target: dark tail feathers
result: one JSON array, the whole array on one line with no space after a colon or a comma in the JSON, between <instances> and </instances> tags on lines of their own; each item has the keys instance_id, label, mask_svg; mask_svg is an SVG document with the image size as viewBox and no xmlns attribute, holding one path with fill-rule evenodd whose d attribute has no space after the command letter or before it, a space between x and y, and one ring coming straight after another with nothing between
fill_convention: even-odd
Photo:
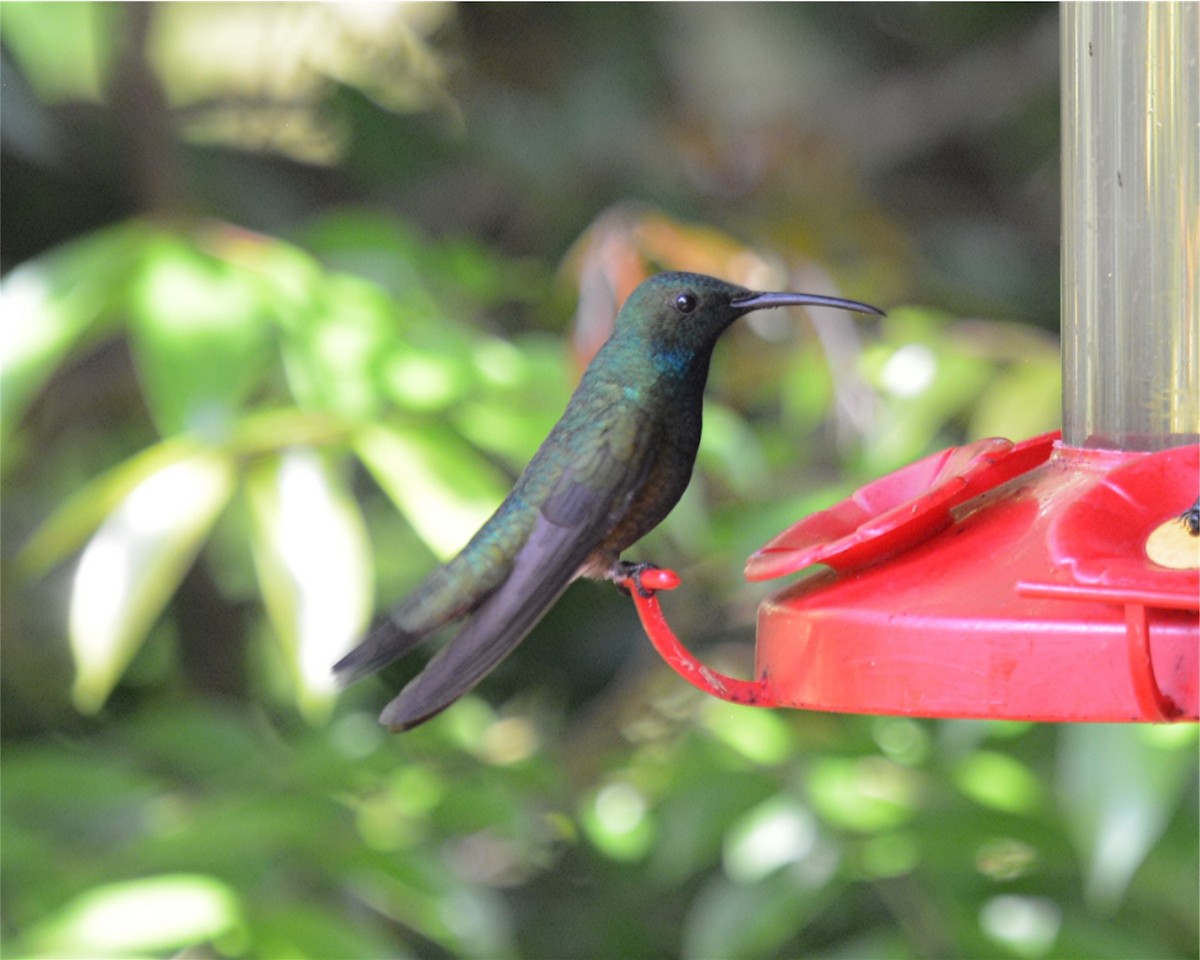
<instances>
[{"instance_id":1,"label":"dark tail feathers","mask_svg":"<svg viewBox=\"0 0 1200 960\"><path fill-rule=\"evenodd\" d=\"M396 661L417 646L426 637L425 633L411 633L403 630L390 618L385 618L376 624L364 640L334 665L333 672L339 685L344 687Z\"/></svg>"}]
</instances>

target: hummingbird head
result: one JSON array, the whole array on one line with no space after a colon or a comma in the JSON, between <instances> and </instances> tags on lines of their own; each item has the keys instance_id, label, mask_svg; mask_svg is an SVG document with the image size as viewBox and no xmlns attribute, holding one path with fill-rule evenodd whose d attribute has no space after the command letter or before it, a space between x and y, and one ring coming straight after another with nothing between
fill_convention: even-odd
<instances>
[{"instance_id":1,"label":"hummingbird head","mask_svg":"<svg viewBox=\"0 0 1200 960\"><path fill-rule=\"evenodd\" d=\"M665 272L653 276L642 282L627 299L616 320L616 335L632 335L647 342L652 352L683 370L693 358L707 357L719 337L736 319L755 310L785 306L826 306L883 316L883 311L860 302L812 294L757 292L706 275L680 272Z\"/></svg>"}]
</instances>

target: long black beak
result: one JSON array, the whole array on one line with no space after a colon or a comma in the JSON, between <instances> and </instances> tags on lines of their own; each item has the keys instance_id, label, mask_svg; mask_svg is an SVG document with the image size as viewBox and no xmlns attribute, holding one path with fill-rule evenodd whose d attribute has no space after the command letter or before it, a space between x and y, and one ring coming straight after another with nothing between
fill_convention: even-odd
<instances>
[{"instance_id":1,"label":"long black beak","mask_svg":"<svg viewBox=\"0 0 1200 960\"><path fill-rule=\"evenodd\" d=\"M842 309L867 314L885 316L884 311L864 303L840 298L811 294L776 292L750 293L742 297L736 297L731 300L731 305L740 315L761 309L788 306L821 306Z\"/></svg>"}]
</instances>

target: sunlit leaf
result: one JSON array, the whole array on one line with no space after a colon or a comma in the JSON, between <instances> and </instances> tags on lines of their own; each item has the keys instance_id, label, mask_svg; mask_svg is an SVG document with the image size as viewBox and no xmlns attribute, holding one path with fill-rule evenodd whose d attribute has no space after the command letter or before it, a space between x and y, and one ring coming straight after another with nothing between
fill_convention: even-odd
<instances>
[{"instance_id":1,"label":"sunlit leaf","mask_svg":"<svg viewBox=\"0 0 1200 960\"><path fill-rule=\"evenodd\" d=\"M1062 399L1061 363L1056 350L1052 355L1032 356L1001 371L979 399L970 425L970 435L974 437L1000 437L1019 439L1042 434L1061 425Z\"/></svg>"},{"instance_id":2,"label":"sunlit leaf","mask_svg":"<svg viewBox=\"0 0 1200 960\"><path fill-rule=\"evenodd\" d=\"M110 28L116 11L104 4L80 3L57 4L50 8L34 3L12 3L0 5L0 22L6 48L20 64L22 72L44 101L77 100L99 101L106 87L114 46L115 32Z\"/></svg>"},{"instance_id":3,"label":"sunlit leaf","mask_svg":"<svg viewBox=\"0 0 1200 960\"><path fill-rule=\"evenodd\" d=\"M209 942L233 931L241 921L238 897L229 887L217 880L203 875L174 874L123 881L99 887L80 895L44 921L29 938L43 950L53 955L103 957L157 952Z\"/></svg>"},{"instance_id":4,"label":"sunlit leaf","mask_svg":"<svg viewBox=\"0 0 1200 960\"><path fill-rule=\"evenodd\" d=\"M20 568L29 575L38 575L76 551L114 509L140 484L165 468L195 456L199 448L191 441L175 438L149 447L83 486L55 511L37 530L16 557Z\"/></svg>"},{"instance_id":5,"label":"sunlit leaf","mask_svg":"<svg viewBox=\"0 0 1200 960\"><path fill-rule=\"evenodd\" d=\"M588 838L606 856L614 860L627 861L640 859L651 846L656 832L656 825L643 794L632 784L615 780L603 786L586 801L580 813L580 821Z\"/></svg>"},{"instance_id":6,"label":"sunlit leaf","mask_svg":"<svg viewBox=\"0 0 1200 960\"><path fill-rule=\"evenodd\" d=\"M795 750L795 738L792 730L780 715L771 711L748 708L713 699L705 702L703 723L713 736L727 744L743 756L757 764L768 766L782 763Z\"/></svg>"},{"instance_id":7,"label":"sunlit leaf","mask_svg":"<svg viewBox=\"0 0 1200 960\"><path fill-rule=\"evenodd\" d=\"M291 408L258 411L240 416L229 444L231 451L238 455L251 457L299 446L318 447L344 442L352 433L352 425L340 417L325 412Z\"/></svg>"},{"instance_id":8,"label":"sunlit leaf","mask_svg":"<svg viewBox=\"0 0 1200 960\"><path fill-rule=\"evenodd\" d=\"M231 462L217 455L198 453L165 466L137 484L108 516L84 549L74 580L69 613L70 643L77 671L72 695L79 709L89 712L99 709L179 583L210 528L234 490L235 474Z\"/></svg>"},{"instance_id":9,"label":"sunlit leaf","mask_svg":"<svg viewBox=\"0 0 1200 960\"><path fill-rule=\"evenodd\" d=\"M453 423L471 443L512 465L514 470L523 468L547 436L555 421L545 415L547 411L529 412L515 410L511 401L491 399L484 402L464 404L453 416ZM565 408L565 397L562 406L553 411L559 416Z\"/></svg>"},{"instance_id":10,"label":"sunlit leaf","mask_svg":"<svg viewBox=\"0 0 1200 960\"><path fill-rule=\"evenodd\" d=\"M246 273L268 289L273 305L283 307L282 315L307 305L319 294L328 274L312 254L274 236L253 231L241 226L222 221L209 220L190 225L189 234L198 250Z\"/></svg>"},{"instance_id":11,"label":"sunlit leaf","mask_svg":"<svg viewBox=\"0 0 1200 960\"><path fill-rule=\"evenodd\" d=\"M802 859L812 853L818 838L818 826L815 818L806 806L792 797L780 794L754 808L727 832L725 839L723 862L726 873L736 883L755 883L778 869Z\"/></svg>"},{"instance_id":12,"label":"sunlit leaf","mask_svg":"<svg viewBox=\"0 0 1200 960\"><path fill-rule=\"evenodd\" d=\"M898 468L930 448L942 432L984 389L998 365L985 357L969 354L946 340L953 326L949 317L912 307L894 309L883 323L884 338L862 355L866 376L886 400L879 406L873 428L864 445L865 468L874 474Z\"/></svg>"},{"instance_id":13,"label":"sunlit leaf","mask_svg":"<svg viewBox=\"0 0 1200 960\"><path fill-rule=\"evenodd\" d=\"M292 450L275 459L256 464L246 477L246 488L254 522L252 531L255 562L262 593L275 630L291 666L300 705L311 718L320 719L326 715L335 690L331 667L363 631L369 616L373 575L365 528L358 508L331 468L312 451Z\"/></svg>"},{"instance_id":14,"label":"sunlit leaf","mask_svg":"<svg viewBox=\"0 0 1200 960\"><path fill-rule=\"evenodd\" d=\"M484 385L503 390L517 388L529 382L531 377L546 373L547 362L557 367L561 366L561 345L547 348L545 341L529 340L520 346L509 341L493 337L481 337L472 344L471 349L474 371Z\"/></svg>"},{"instance_id":15,"label":"sunlit leaf","mask_svg":"<svg viewBox=\"0 0 1200 960\"><path fill-rule=\"evenodd\" d=\"M497 507L506 490L506 482L488 462L448 429L431 425L420 429L404 430L382 425L369 425L358 432L353 447L380 485L433 552L442 559L447 559L460 549Z\"/></svg>"},{"instance_id":16,"label":"sunlit leaf","mask_svg":"<svg viewBox=\"0 0 1200 960\"><path fill-rule=\"evenodd\" d=\"M172 105L182 107L178 121L188 139L228 145L239 151L271 150L306 163L332 164L341 157L346 132L328 116L328 87L356 89L373 103L406 112L450 103L442 87L445 75L438 46L427 36L441 29L450 11L441 4L422 5L415 11L403 5L303 8L264 4L218 8L184 5L164 8L157 18L148 53ZM371 67L390 58L397 60L386 71Z\"/></svg>"},{"instance_id":17,"label":"sunlit leaf","mask_svg":"<svg viewBox=\"0 0 1200 960\"><path fill-rule=\"evenodd\" d=\"M564 343L556 338L525 337L517 344L491 337L476 341L473 346L473 397L458 406L453 415L453 423L473 444L519 469L524 467L564 411L574 384L563 360Z\"/></svg>"},{"instance_id":18,"label":"sunlit leaf","mask_svg":"<svg viewBox=\"0 0 1200 960\"><path fill-rule=\"evenodd\" d=\"M0 326L0 438L5 439L33 396L64 358L102 331L104 321L112 317L126 295L126 283L139 264L152 232L141 224L133 223L97 233L17 267L0 282L0 307L4 319Z\"/></svg>"},{"instance_id":19,"label":"sunlit leaf","mask_svg":"<svg viewBox=\"0 0 1200 960\"><path fill-rule=\"evenodd\" d=\"M132 347L147 402L163 435L188 431L220 440L228 433L241 403L264 374L267 343L266 311L269 307L251 273L204 253L181 237L164 237L150 249L133 297Z\"/></svg>"},{"instance_id":20,"label":"sunlit leaf","mask_svg":"<svg viewBox=\"0 0 1200 960\"><path fill-rule=\"evenodd\" d=\"M394 351L387 360L383 372L383 384L390 398L399 406L414 411L433 411L443 409L461 397L467 384L467 367L463 357L412 349Z\"/></svg>"},{"instance_id":21,"label":"sunlit leaf","mask_svg":"<svg viewBox=\"0 0 1200 960\"><path fill-rule=\"evenodd\" d=\"M956 770L955 779L959 789L976 801L991 808L1014 814L1028 814L1038 809L1042 801L1042 788L1039 780L1026 766L1006 754L990 751L976 751L967 756Z\"/></svg>"},{"instance_id":22,"label":"sunlit leaf","mask_svg":"<svg viewBox=\"0 0 1200 960\"><path fill-rule=\"evenodd\" d=\"M918 780L910 770L878 757L854 759L826 757L814 764L808 780L809 793L814 807L828 823L851 830L872 833L894 828L910 820L916 809Z\"/></svg>"},{"instance_id":23,"label":"sunlit leaf","mask_svg":"<svg viewBox=\"0 0 1200 960\"><path fill-rule=\"evenodd\" d=\"M20 569L30 576L39 575L78 549L107 516L138 484L169 465L191 457L203 448L188 437L175 437L150 446L84 485L50 515L21 549L16 558ZM240 417L228 445L229 452L236 456L256 456L296 445L322 445L345 440L351 429L344 421L323 413L291 409L265 411Z\"/></svg>"},{"instance_id":24,"label":"sunlit leaf","mask_svg":"<svg viewBox=\"0 0 1200 960\"><path fill-rule=\"evenodd\" d=\"M1004 895L991 898L980 909L980 925L989 938L1007 948L1019 957L1034 958L1045 956L1054 945L1062 923L1062 908L1054 900L1044 897Z\"/></svg>"},{"instance_id":25,"label":"sunlit leaf","mask_svg":"<svg viewBox=\"0 0 1200 960\"><path fill-rule=\"evenodd\" d=\"M372 283L347 275L328 276L314 301L287 318L283 352L289 387L299 403L349 416L370 417L378 415L383 405L387 359L397 347L397 304Z\"/></svg>"}]
</instances>

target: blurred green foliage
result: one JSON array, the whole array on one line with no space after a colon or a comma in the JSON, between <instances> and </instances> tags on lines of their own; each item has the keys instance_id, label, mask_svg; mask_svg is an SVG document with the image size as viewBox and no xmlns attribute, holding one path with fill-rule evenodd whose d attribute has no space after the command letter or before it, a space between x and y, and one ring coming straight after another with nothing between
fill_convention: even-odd
<instances>
[{"instance_id":1,"label":"blurred green foliage","mask_svg":"<svg viewBox=\"0 0 1200 960\"><path fill-rule=\"evenodd\" d=\"M448 5L8 5L0 7L4 86L0 441L3 451L3 943L6 956L373 957L1187 957L1197 955L1196 728L1066 727L759 712L706 700L655 661L624 598L604 586L578 585L479 691L419 731L393 739L373 719L410 664L335 697L327 669L371 618L474 532L561 412L578 369L563 326L578 292L560 263L587 226L628 198L744 238L799 286L830 283L890 308L879 326L745 325L718 348L697 475L675 514L635 552L682 570L686 588L665 601L680 632L711 661L746 669L759 591L736 583L743 557L800 515L938 447L991 434L1022 438L1053 428L1058 417L1057 276L1054 8L1037 5L538 6ZM686 231L672 258L712 252Z\"/></svg>"}]
</instances>

